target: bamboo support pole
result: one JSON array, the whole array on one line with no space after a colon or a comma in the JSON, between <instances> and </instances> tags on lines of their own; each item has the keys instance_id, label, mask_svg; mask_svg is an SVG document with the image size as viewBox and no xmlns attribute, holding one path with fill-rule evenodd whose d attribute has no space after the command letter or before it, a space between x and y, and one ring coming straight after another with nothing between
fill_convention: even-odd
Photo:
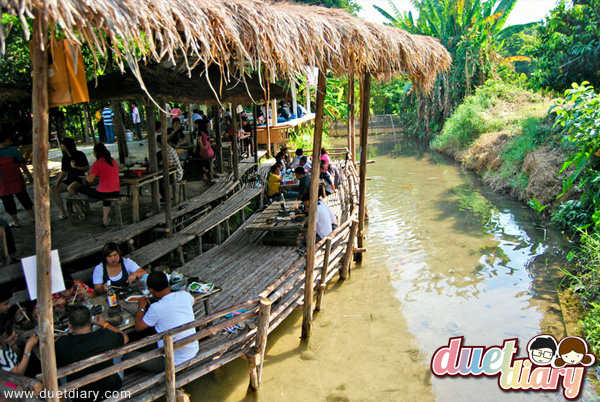
<instances>
[{"instance_id":1,"label":"bamboo support pole","mask_svg":"<svg viewBox=\"0 0 600 402\"><path fill-rule=\"evenodd\" d=\"M352 162L356 163L355 148L355 94L354 83L355 83L353 71L351 68L348 78L348 148Z\"/></svg>"},{"instance_id":2,"label":"bamboo support pole","mask_svg":"<svg viewBox=\"0 0 600 402\"><path fill-rule=\"evenodd\" d=\"M360 166L359 197L359 214L358 239L357 243L359 248L364 248L364 233L366 210L366 186L367 160L368 154L367 150L368 142L369 112L370 90L371 77L369 73L365 73L361 85L360 111L361 115L360 132L361 161ZM362 261L362 254L357 254L357 261Z\"/></svg>"},{"instance_id":3,"label":"bamboo support pole","mask_svg":"<svg viewBox=\"0 0 600 402\"><path fill-rule=\"evenodd\" d=\"M306 240L307 244L306 263L306 269L304 297L302 333L302 338L307 338L311 336L312 320L313 283L314 271L315 249L317 208L318 198L318 180L312 180L310 188L309 214ZM319 70L315 127L313 142L313 154L318 155L321 148L323 127L324 107L324 103L326 88L326 79L324 71ZM319 177L320 164L314 163L312 167L312 178Z\"/></svg>"},{"instance_id":4,"label":"bamboo support pole","mask_svg":"<svg viewBox=\"0 0 600 402\"><path fill-rule=\"evenodd\" d=\"M216 168L218 173L223 173L224 169L223 162L222 139L221 126L221 121L220 108L218 105L213 108L214 119L215 123L215 132L216 152L215 157L216 155Z\"/></svg>"},{"instance_id":5,"label":"bamboo support pole","mask_svg":"<svg viewBox=\"0 0 600 402\"><path fill-rule=\"evenodd\" d=\"M167 138L167 119L166 114L162 111L160 111L161 131L161 147L163 175L163 195L165 202L165 227L171 231L166 235L169 236L172 232L172 214L171 191L168 157L167 145L168 147Z\"/></svg>"},{"instance_id":6,"label":"bamboo support pole","mask_svg":"<svg viewBox=\"0 0 600 402\"><path fill-rule=\"evenodd\" d=\"M165 367L166 391L166 398L167 402L176 402L176 383L175 368L174 353L173 338L170 334L164 337L164 347L165 357L164 355Z\"/></svg>"},{"instance_id":7,"label":"bamboo support pole","mask_svg":"<svg viewBox=\"0 0 600 402\"><path fill-rule=\"evenodd\" d=\"M48 130L48 25L45 16L48 6L45 2L43 9L35 8L34 13L31 53L33 78L32 106L33 118L33 153L32 157L33 163L35 218L35 226L37 274L38 328L40 336L39 342L42 368L42 377L45 389L54 393L46 400L59 402L56 393L58 386L54 342L54 329L51 284L51 237L48 162L49 139Z\"/></svg>"},{"instance_id":8,"label":"bamboo support pole","mask_svg":"<svg viewBox=\"0 0 600 402\"><path fill-rule=\"evenodd\" d=\"M149 104L145 106L147 131L149 171L154 172L158 172L157 149L155 127L156 118L155 113L155 108L153 104ZM160 196L158 184L158 181L154 181L151 185L152 193L152 206L154 215L160 213Z\"/></svg>"},{"instance_id":9,"label":"bamboo support pole","mask_svg":"<svg viewBox=\"0 0 600 402\"><path fill-rule=\"evenodd\" d=\"M254 163L258 165L258 151L257 130L257 120L259 108L258 104L254 103L253 116L253 137L254 159Z\"/></svg>"},{"instance_id":10,"label":"bamboo support pole","mask_svg":"<svg viewBox=\"0 0 600 402\"><path fill-rule=\"evenodd\" d=\"M121 164L125 164L125 158L129 156L128 148L125 133L123 121L121 114L121 102L112 101L111 105L114 115L113 125L118 148L119 156L119 160Z\"/></svg>"},{"instance_id":11,"label":"bamboo support pole","mask_svg":"<svg viewBox=\"0 0 600 402\"><path fill-rule=\"evenodd\" d=\"M239 148L238 144L239 124L239 116L237 112L237 105L234 111L233 109L233 134L231 147L232 155L233 169L233 173L234 181L238 182L239 178Z\"/></svg>"},{"instance_id":12,"label":"bamboo support pole","mask_svg":"<svg viewBox=\"0 0 600 402\"><path fill-rule=\"evenodd\" d=\"M354 253L354 242L358 228L358 221L354 220L351 228L348 240L345 254L342 262L342 266L340 270L340 279L345 280L347 278L350 268L351 263L353 259Z\"/></svg>"},{"instance_id":13,"label":"bamboo support pole","mask_svg":"<svg viewBox=\"0 0 600 402\"><path fill-rule=\"evenodd\" d=\"M331 249L332 242L330 238L327 238L326 242L325 251L322 268L321 275L321 279L318 288L317 298L315 310L320 311L322 302L327 283L326 282L327 274L329 266L329 260Z\"/></svg>"}]
</instances>

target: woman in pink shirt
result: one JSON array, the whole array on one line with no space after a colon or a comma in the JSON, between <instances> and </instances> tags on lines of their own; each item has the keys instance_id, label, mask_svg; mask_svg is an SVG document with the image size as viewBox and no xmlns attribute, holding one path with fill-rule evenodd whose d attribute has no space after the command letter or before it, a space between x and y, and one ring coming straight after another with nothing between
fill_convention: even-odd
<instances>
[{"instance_id":1,"label":"woman in pink shirt","mask_svg":"<svg viewBox=\"0 0 600 402\"><path fill-rule=\"evenodd\" d=\"M103 226L106 227L110 225L109 215L111 206L111 202L105 200L108 198L114 198L119 196L120 189L119 174L119 168L117 162L112 158L110 153L102 143L99 143L94 146L94 154L97 160L93 164L87 178L87 183L92 183L98 176L99 182L97 189L93 189L88 186L83 186L79 188L78 192L103 201Z\"/></svg>"}]
</instances>

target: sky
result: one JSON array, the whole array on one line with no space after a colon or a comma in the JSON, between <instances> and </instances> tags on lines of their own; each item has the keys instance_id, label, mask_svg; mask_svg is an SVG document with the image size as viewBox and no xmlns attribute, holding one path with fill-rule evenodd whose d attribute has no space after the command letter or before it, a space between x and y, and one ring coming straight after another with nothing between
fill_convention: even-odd
<instances>
[{"instance_id":1,"label":"sky","mask_svg":"<svg viewBox=\"0 0 600 402\"><path fill-rule=\"evenodd\" d=\"M518 0L507 22L509 25L520 24L530 22L539 21L544 18L557 2L557 0ZM382 23L387 21L378 11L373 8L374 4L393 15L392 10L389 6L388 0L355 0L363 9L357 14L362 18L369 21ZM400 12L409 11L413 11L414 15L414 9L410 0L391 0Z\"/></svg>"}]
</instances>

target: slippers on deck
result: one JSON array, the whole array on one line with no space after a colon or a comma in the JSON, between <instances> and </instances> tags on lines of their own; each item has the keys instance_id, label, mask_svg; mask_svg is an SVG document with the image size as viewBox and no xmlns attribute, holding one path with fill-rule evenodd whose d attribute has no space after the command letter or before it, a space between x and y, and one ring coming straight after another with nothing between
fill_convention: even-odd
<instances>
[{"instance_id":1,"label":"slippers on deck","mask_svg":"<svg viewBox=\"0 0 600 402\"><path fill-rule=\"evenodd\" d=\"M62 221L68 218L68 215L59 215L58 217L58 221Z\"/></svg>"},{"instance_id":2,"label":"slippers on deck","mask_svg":"<svg viewBox=\"0 0 600 402\"><path fill-rule=\"evenodd\" d=\"M21 226L19 223L18 225L12 222L10 224L9 222L9 227L12 228L21 228Z\"/></svg>"}]
</instances>

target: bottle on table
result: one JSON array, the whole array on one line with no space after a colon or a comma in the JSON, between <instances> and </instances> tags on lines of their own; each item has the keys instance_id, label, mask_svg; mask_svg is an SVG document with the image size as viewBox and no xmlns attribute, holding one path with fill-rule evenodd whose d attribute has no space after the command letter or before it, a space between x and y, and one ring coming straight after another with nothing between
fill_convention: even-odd
<instances>
[{"instance_id":1,"label":"bottle on table","mask_svg":"<svg viewBox=\"0 0 600 402\"><path fill-rule=\"evenodd\" d=\"M111 286L111 282L110 279L107 283L108 288L107 293L107 297L108 307L111 308L118 306L118 301L116 293L112 287Z\"/></svg>"}]
</instances>

